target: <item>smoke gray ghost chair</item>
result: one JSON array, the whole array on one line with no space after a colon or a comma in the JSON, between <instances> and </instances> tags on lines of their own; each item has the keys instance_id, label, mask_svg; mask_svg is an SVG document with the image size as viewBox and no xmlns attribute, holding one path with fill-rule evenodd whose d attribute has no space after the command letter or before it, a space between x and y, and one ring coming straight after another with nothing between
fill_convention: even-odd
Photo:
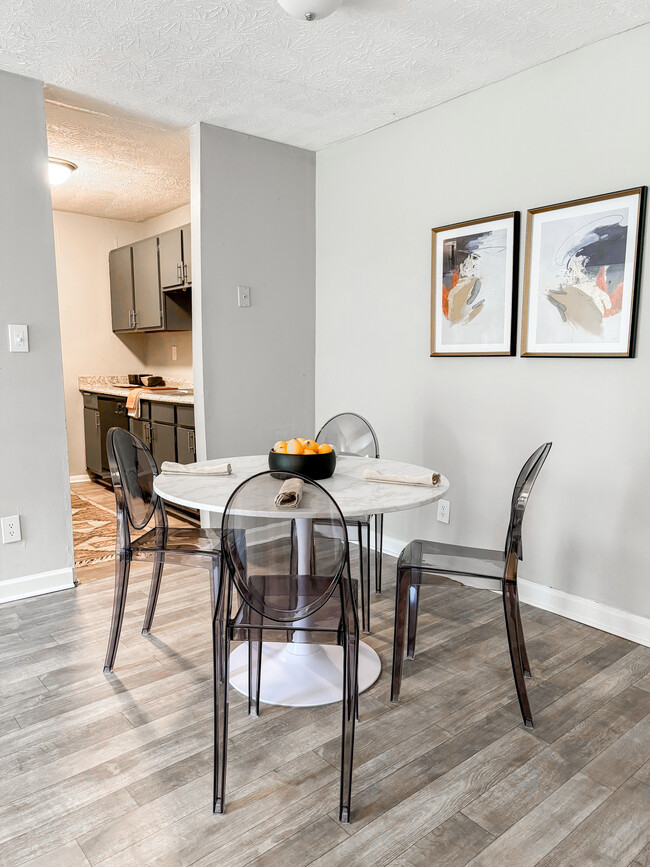
<instances>
[{"instance_id":1,"label":"smoke gray ghost chair","mask_svg":"<svg viewBox=\"0 0 650 867\"><path fill-rule=\"evenodd\" d=\"M408 658L414 659L420 586L445 576L482 578L501 582L507 637L516 689L524 725L534 727L524 677L530 677L530 668L525 643L517 590L517 569L519 560L523 559L522 538L522 525L525 511L532 488L553 444L545 442L528 458L517 478L512 497L505 547L501 550L479 549L415 539L405 547L398 559L391 692L391 701L398 702L401 684L404 647L406 642Z\"/></svg>"},{"instance_id":2,"label":"smoke gray ghost chair","mask_svg":"<svg viewBox=\"0 0 650 867\"><path fill-rule=\"evenodd\" d=\"M104 670L104 674L113 671L123 620L131 565L132 560L152 560L154 564L148 601L141 634L146 635L150 632L158 598L164 563L204 567L209 571L212 604L214 608L220 572L219 530L188 528L169 528L164 504L152 486L159 471L151 452L138 437L121 428L111 428L107 435L107 452L116 502L117 520L115 588L112 619ZM153 519L153 528L134 539L130 538L133 531L143 531Z\"/></svg>"}]
</instances>

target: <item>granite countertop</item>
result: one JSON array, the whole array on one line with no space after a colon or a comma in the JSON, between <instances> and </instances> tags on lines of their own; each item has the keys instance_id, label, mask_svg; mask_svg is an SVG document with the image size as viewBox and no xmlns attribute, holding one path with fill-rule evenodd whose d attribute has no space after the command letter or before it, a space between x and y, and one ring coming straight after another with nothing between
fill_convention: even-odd
<instances>
[{"instance_id":1,"label":"granite countertop","mask_svg":"<svg viewBox=\"0 0 650 867\"><path fill-rule=\"evenodd\" d=\"M79 376L78 381L79 391L126 398L132 387L128 387L128 379L124 376ZM166 385L178 389L178 391L142 391L141 399L157 402L192 405L194 404L194 393L192 381L164 377Z\"/></svg>"}]
</instances>

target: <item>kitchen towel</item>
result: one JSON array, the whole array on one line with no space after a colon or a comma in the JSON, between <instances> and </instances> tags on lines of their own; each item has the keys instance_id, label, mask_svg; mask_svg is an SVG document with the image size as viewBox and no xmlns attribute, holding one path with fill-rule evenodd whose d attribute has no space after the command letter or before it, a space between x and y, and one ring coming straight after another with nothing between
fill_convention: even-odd
<instances>
[{"instance_id":1,"label":"kitchen towel","mask_svg":"<svg viewBox=\"0 0 650 867\"><path fill-rule=\"evenodd\" d=\"M429 486L436 486L440 483L441 477L439 473L434 472L419 476L393 474L385 473L376 470L366 469L363 475L365 480L375 482L395 484Z\"/></svg>"},{"instance_id":2,"label":"kitchen towel","mask_svg":"<svg viewBox=\"0 0 650 867\"><path fill-rule=\"evenodd\" d=\"M143 393L162 391L177 391L178 389L172 386L158 386L150 387L132 388L129 392L126 403L127 414L134 418L139 419L141 413L140 400Z\"/></svg>"},{"instance_id":3,"label":"kitchen towel","mask_svg":"<svg viewBox=\"0 0 650 867\"><path fill-rule=\"evenodd\" d=\"M183 464L166 461L161 464L161 473L192 475L229 475L232 471L231 463L212 463L190 464Z\"/></svg>"},{"instance_id":4,"label":"kitchen towel","mask_svg":"<svg viewBox=\"0 0 650 867\"><path fill-rule=\"evenodd\" d=\"M302 498L304 486L302 479L296 478L290 478L283 483L274 501L275 507L279 509L293 509L297 508Z\"/></svg>"}]
</instances>

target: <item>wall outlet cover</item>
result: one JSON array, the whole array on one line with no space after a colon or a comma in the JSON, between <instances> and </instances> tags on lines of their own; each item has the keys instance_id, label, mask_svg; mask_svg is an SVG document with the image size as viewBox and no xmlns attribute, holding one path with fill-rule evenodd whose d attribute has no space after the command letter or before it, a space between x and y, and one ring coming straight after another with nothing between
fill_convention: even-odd
<instances>
[{"instance_id":1,"label":"wall outlet cover","mask_svg":"<svg viewBox=\"0 0 650 867\"><path fill-rule=\"evenodd\" d=\"M450 501L448 500L442 499L438 501L437 518L438 521L444 523L449 524L450 520Z\"/></svg>"},{"instance_id":2,"label":"wall outlet cover","mask_svg":"<svg viewBox=\"0 0 650 867\"><path fill-rule=\"evenodd\" d=\"M28 326L25 324L8 324L9 336L9 352L29 352L29 341Z\"/></svg>"},{"instance_id":3,"label":"wall outlet cover","mask_svg":"<svg viewBox=\"0 0 650 867\"><path fill-rule=\"evenodd\" d=\"M5 544L20 541L22 537L21 535L20 518L19 514L12 516L1 518L2 543Z\"/></svg>"}]
</instances>

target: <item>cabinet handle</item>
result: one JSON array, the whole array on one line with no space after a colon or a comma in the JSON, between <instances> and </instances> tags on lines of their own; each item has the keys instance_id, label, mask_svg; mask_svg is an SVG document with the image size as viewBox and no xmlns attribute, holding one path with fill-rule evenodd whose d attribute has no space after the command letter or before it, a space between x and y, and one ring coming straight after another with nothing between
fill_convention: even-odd
<instances>
[{"instance_id":1,"label":"cabinet handle","mask_svg":"<svg viewBox=\"0 0 650 867\"><path fill-rule=\"evenodd\" d=\"M177 263L177 278L179 281L182 280L182 267L181 263Z\"/></svg>"},{"instance_id":2,"label":"cabinet handle","mask_svg":"<svg viewBox=\"0 0 650 867\"><path fill-rule=\"evenodd\" d=\"M100 416L98 411L96 414L95 422L97 431L98 429L99 431L101 426L100 423Z\"/></svg>"},{"instance_id":3,"label":"cabinet handle","mask_svg":"<svg viewBox=\"0 0 650 867\"><path fill-rule=\"evenodd\" d=\"M134 310L133 313L133 327L136 328L137 328L137 311Z\"/></svg>"},{"instance_id":4,"label":"cabinet handle","mask_svg":"<svg viewBox=\"0 0 650 867\"><path fill-rule=\"evenodd\" d=\"M184 264L183 266L184 282L187 283L188 276L187 269L187 264Z\"/></svg>"},{"instance_id":5,"label":"cabinet handle","mask_svg":"<svg viewBox=\"0 0 650 867\"><path fill-rule=\"evenodd\" d=\"M144 430L145 434L145 440L146 444L150 445L152 442L153 438L153 434L152 429L150 425L147 425Z\"/></svg>"},{"instance_id":6,"label":"cabinet handle","mask_svg":"<svg viewBox=\"0 0 650 867\"><path fill-rule=\"evenodd\" d=\"M195 432L191 430L188 432L188 436L189 444L188 442L189 449L192 454L196 454L195 447Z\"/></svg>"}]
</instances>

